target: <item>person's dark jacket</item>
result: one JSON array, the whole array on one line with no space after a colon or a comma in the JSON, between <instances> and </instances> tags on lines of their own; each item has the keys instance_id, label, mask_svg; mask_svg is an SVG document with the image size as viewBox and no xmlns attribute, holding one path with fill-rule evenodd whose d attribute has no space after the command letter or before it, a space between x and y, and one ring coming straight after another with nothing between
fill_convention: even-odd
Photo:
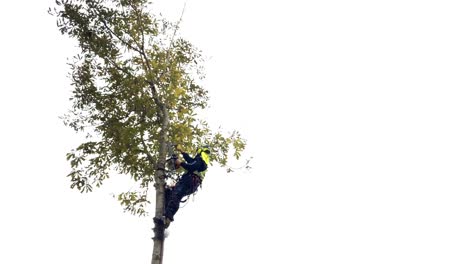
<instances>
[{"instance_id":1,"label":"person's dark jacket","mask_svg":"<svg viewBox=\"0 0 468 264\"><path fill-rule=\"evenodd\" d=\"M200 154L198 154L193 158L188 155L189 154L183 152L182 154L184 159L187 162L182 162L181 165L187 171L192 173L196 171L201 172L207 169L207 165L203 160Z\"/></svg>"}]
</instances>

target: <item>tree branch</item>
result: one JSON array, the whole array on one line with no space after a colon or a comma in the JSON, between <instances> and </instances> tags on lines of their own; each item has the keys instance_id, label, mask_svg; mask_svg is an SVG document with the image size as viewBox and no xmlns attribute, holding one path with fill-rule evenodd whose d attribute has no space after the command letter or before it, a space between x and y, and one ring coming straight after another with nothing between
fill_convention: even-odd
<instances>
[{"instance_id":1,"label":"tree branch","mask_svg":"<svg viewBox=\"0 0 468 264\"><path fill-rule=\"evenodd\" d=\"M168 63L170 68L170 61L172 60L170 57L170 51L173 45L175 37L180 27L179 26L182 21L183 16L185 11L186 6L186 2L185 1L184 5L181 15L175 27L175 29L170 41L170 43L168 48L166 51L166 60ZM160 83L162 78L168 71L168 67L167 66L159 76L156 82L159 83Z\"/></svg>"},{"instance_id":2,"label":"tree branch","mask_svg":"<svg viewBox=\"0 0 468 264\"><path fill-rule=\"evenodd\" d=\"M153 168L157 169L157 163L155 159L149 150L148 146L147 146L143 137L143 133L141 131L140 134L140 139L143 146L143 150L145 154L150 162L152 164Z\"/></svg>"},{"instance_id":3,"label":"tree branch","mask_svg":"<svg viewBox=\"0 0 468 264\"><path fill-rule=\"evenodd\" d=\"M142 18L141 17L142 11L138 9L135 5L132 4L131 6L137 17L137 20L138 26L140 30L141 36L141 44L139 48L141 49L141 53L140 54L144 62L148 72L152 72L152 68L149 62L149 60L146 54L145 47L145 37L144 39L145 34L141 21ZM131 35L132 40L138 45L138 41Z\"/></svg>"},{"instance_id":4,"label":"tree branch","mask_svg":"<svg viewBox=\"0 0 468 264\"><path fill-rule=\"evenodd\" d=\"M160 109L162 111L163 111L165 107L161 100L158 98L156 89L155 85L153 81L148 81L152 95L152 98L155 103ZM163 120L163 117L162 117L160 112L157 112L158 116L161 119L159 120Z\"/></svg>"},{"instance_id":5,"label":"tree branch","mask_svg":"<svg viewBox=\"0 0 468 264\"><path fill-rule=\"evenodd\" d=\"M108 31L111 36L115 37L126 46L130 49L135 51L141 55L142 55L143 52L137 48L132 45L124 39L116 34L107 24L107 23L104 19L100 18L99 19L104 26Z\"/></svg>"},{"instance_id":6,"label":"tree branch","mask_svg":"<svg viewBox=\"0 0 468 264\"><path fill-rule=\"evenodd\" d=\"M129 71L121 67L114 61L110 59L107 59L107 62L111 64L117 69L124 73L125 73L130 76L133 76L133 74Z\"/></svg>"}]
</instances>

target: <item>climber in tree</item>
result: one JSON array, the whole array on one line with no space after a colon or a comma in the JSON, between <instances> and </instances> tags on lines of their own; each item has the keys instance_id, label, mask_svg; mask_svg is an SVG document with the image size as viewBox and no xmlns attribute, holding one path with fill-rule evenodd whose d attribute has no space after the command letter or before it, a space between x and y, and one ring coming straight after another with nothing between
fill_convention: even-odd
<instances>
[{"instance_id":1,"label":"climber in tree","mask_svg":"<svg viewBox=\"0 0 468 264\"><path fill-rule=\"evenodd\" d=\"M182 167L186 171L176 183L174 187L166 189L165 223L166 229L174 219L174 216L178 210L182 198L195 192L202 182L211 158L209 156L210 152L207 146L198 148L194 158L190 157L187 153L183 151L179 144L175 148L182 153L185 162L178 159L175 160L176 168Z\"/></svg>"}]
</instances>

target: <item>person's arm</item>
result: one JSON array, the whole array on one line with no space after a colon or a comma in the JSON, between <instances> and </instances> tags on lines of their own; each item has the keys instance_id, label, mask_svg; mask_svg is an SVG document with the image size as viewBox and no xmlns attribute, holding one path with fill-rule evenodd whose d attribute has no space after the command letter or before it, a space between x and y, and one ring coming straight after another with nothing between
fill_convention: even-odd
<instances>
[{"instance_id":1,"label":"person's arm","mask_svg":"<svg viewBox=\"0 0 468 264\"><path fill-rule=\"evenodd\" d=\"M185 170L193 172L194 171L201 171L205 170L207 166L201 157L198 155L194 158L193 159L190 155L183 151L182 147L179 145L177 145L176 148L179 152L180 151L183 157L186 162L183 162L179 160L176 160L176 166L178 167L182 166Z\"/></svg>"},{"instance_id":2,"label":"person's arm","mask_svg":"<svg viewBox=\"0 0 468 264\"><path fill-rule=\"evenodd\" d=\"M183 157L186 162L190 163L194 162L194 159L187 154L184 150L181 145L177 144L176 146L176 150L177 150L181 153Z\"/></svg>"},{"instance_id":3,"label":"person's arm","mask_svg":"<svg viewBox=\"0 0 468 264\"><path fill-rule=\"evenodd\" d=\"M191 155L186 154L188 153L182 152L182 155L184 159L187 163L192 163L196 160L193 158L189 156Z\"/></svg>"},{"instance_id":4,"label":"person's arm","mask_svg":"<svg viewBox=\"0 0 468 264\"><path fill-rule=\"evenodd\" d=\"M192 159L192 162L181 162L180 164L185 170L193 172L194 171L202 171L206 169L206 165L204 161L201 159L202 158L198 156L194 159Z\"/></svg>"}]
</instances>

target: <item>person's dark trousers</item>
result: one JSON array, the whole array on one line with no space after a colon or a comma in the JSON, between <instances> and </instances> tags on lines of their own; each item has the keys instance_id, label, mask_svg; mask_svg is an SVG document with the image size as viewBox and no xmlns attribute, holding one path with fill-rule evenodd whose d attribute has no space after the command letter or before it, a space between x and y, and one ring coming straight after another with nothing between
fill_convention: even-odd
<instances>
[{"instance_id":1,"label":"person's dark trousers","mask_svg":"<svg viewBox=\"0 0 468 264\"><path fill-rule=\"evenodd\" d=\"M165 216L172 221L174 216L179 208L180 202L182 198L195 192L201 183L198 175L191 173L185 173L176 184L172 189L166 190L166 201Z\"/></svg>"}]
</instances>

